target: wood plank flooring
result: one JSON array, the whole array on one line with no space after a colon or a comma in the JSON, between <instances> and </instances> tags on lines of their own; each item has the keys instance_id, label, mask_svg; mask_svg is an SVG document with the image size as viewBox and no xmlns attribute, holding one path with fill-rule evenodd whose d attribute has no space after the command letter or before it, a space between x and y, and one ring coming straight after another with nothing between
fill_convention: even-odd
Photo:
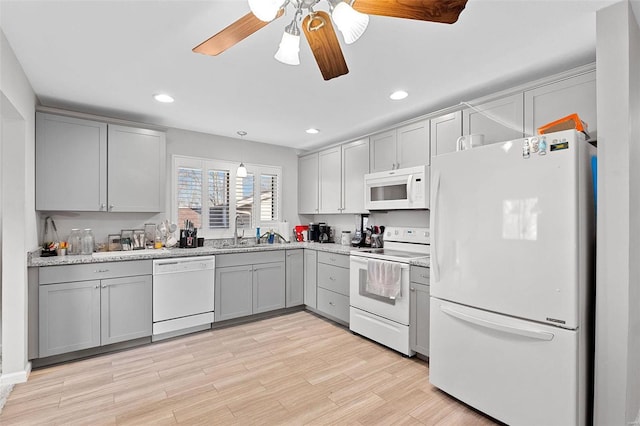
<instances>
[{"instance_id":1,"label":"wood plank flooring","mask_svg":"<svg viewBox=\"0 0 640 426\"><path fill-rule=\"evenodd\" d=\"M375 343L354 335L344 328L308 312L302 311L243 325L208 331L120 352L33 371L27 383L16 385L0 416L0 424L80 424L84 425L123 424L250 424L263 425L334 424L377 425L404 424L449 425L493 425L492 420L458 402L429 384L427 362L414 358L408 358Z\"/></svg>"}]
</instances>

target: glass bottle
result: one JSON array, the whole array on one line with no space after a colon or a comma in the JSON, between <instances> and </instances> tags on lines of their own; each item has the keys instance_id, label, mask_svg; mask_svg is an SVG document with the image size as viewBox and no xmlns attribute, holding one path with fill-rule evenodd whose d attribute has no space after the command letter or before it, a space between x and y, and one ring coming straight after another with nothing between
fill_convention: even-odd
<instances>
[{"instance_id":1,"label":"glass bottle","mask_svg":"<svg viewBox=\"0 0 640 426\"><path fill-rule=\"evenodd\" d=\"M81 255L90 255L94 252L95 246L95 239L91 229L88 228L84 230L82 235L81 250Z\"/></svg>"},{"instance_id":2,"label":"glass bottle","mask_svg":"<svg viewBox=\"0 0 640 426\"><path fill-rule=\"evenodd\" d=\"M82 237L79 229L75 228L71 230L70 235L68 239L68 254L72 255L76 255L81 253L81 241Z\"/></svg>"}]
</instances>

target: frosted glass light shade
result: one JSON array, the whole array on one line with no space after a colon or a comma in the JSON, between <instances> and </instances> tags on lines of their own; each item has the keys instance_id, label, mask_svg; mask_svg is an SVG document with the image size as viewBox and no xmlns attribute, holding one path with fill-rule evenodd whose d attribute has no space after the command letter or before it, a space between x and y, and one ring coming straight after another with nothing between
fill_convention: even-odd
<instances>
[{"instance_id":1,"label":"frosted glass light shade","mask_svg":"<svg viewBox=\"0 0 640 426\"><path fill-rule=\"evenodd\" d=\"M241 162L238 168L237 167L236 176L239 177L247 177L247 170L243 163Z\"/></svg>"},{"instance_id":2,"label":"frosted glass light shade","mask_svg":"<svg viewBox=\"0 0 640 426\"><path fill-rule=\"evenodd\" d=\"M292 35L285 31L284 33L278 50L274 56L275 59L285 64L292 65L300 65L299 55L300 37L299 35Z\"/></svg>"},{"instance_id":3,"label":"frosted glass light shade","mask_svg":"<svg viewBox=\"0 0 640 426\"><path fill-rule=\"evenodd\" d=\"M332 17L336 25L343 35L346 44L350 44L358 40L365 31L369 22L369 16L353 9L350 5L343 1L342 1L333 8Z\"/></svg>"},{"instance_id":4,"label":"frosted glass light shade","mask_svg":"<svg viewBox=\"0 0 640 426\"><path fill-rule=\"evenodd\" d=\"M275 18L280 7L283 2L282 0L248 0L249 6L252 13L259 19L265 22L270 22Z\"/></svg>"}]
</instances>

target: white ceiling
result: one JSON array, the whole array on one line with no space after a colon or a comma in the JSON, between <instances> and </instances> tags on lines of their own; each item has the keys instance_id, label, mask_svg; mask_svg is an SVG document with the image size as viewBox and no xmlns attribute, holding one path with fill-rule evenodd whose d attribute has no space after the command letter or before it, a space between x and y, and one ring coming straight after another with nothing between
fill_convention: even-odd
<instances>
[{"instance_id":1,"label":"white ceiling","mask_svg":"<svg viewBox=\"0 0 640 426\"><path fill-rule=\"evenodd\" d=\"M215 58L193 53L190 49L248 12L247 0L176 0L162 1L104 0L96 1L64 0L0 0L0 24L43 105L238 138L237 130L247 131L246 139L304 149L352 139L400 121L595 60L595 11L616 0L470 0L457 23L450 25L372 16L367 31L355 44L345 45L339 35L350 74L324 82L305 39L301 40L300 67L284 65L272 59L290 17L279 19ZM173 104L159 104L151 98L157 92L167 92L177 99ZM399 87L411 93L404 101L390 101L388 95ZM311 126L321 129L320 135L308 135L303 131Z\"/></svg>"}]
</instances>

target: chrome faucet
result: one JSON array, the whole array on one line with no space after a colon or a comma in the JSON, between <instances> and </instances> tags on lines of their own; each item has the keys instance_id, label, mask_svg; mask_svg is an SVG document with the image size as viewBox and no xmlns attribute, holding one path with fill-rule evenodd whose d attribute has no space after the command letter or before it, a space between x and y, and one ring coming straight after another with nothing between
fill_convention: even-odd
<instances>
[{"instance_id":1,"label":"chrome faucet","mask_svg":"<svg viewBox=\"0 0 640 426\"><path fill-rule=\"evenodd\" d=\"M237 245L238 243L238 220L240 216L238 213L235 217L234 237L234 245ZM244 230L243 228L242 236L239 237L242 238L244 237Z\"/></svg>"}]
</instances>

